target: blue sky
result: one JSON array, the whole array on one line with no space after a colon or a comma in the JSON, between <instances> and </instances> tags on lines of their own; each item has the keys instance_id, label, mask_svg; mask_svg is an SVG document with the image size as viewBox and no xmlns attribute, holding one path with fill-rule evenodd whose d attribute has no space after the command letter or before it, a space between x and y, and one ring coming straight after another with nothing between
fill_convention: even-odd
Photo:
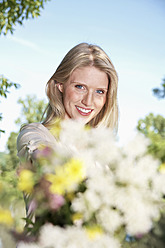
<instances>
[{"instance_id":1,"label":"blue sky","mask_svg":"<svg viewBox=\"0 0 165 248\"><path fill-rule=\"evenodd\" d=\"M119 76L119 84L118 99L120 112L119 121L119 130L118 134L121 144L125 143L133 137L138 120L144 117L151 112L165 116L164 100L161 101L155 98L152 93L152 88L159 86L165 76L165 0L118 0L114 1L110 0L52 0L46 3L40 17L36 19L25 21L23 26L17 25L14 34L0 37L0 73L12 81L20 84L21 88L16 90L12 89L7 99L1 99L0 106L0 110L3 114L3 120L0 124L0 128L6 130L6 134L1 134L0 143L0 151L4 151L6 142L11 131L18 131L19 127L14 122L20 114L20 107L17 102L20 97L25 98L27 94L36 95L38 99L46 99L45 90L46 83L51 76L62 59L65 55L72 47L81 42L86 42L96 44L102 47L109 56L114 64Z\"/></svg>"}]
</instances>

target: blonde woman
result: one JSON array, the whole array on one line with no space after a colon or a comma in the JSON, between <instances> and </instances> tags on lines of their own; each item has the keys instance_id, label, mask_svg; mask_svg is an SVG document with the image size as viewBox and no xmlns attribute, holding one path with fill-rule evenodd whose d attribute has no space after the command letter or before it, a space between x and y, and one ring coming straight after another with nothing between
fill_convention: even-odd
<instances>
[{"instance_id":1,"label":"blonde woman","mask_svg":"<svg viewBox=\"0 0 165 248\"><path fill-rule=\"evenodd\" d=\"M117 129L118 121L118 113L117 94L118 80L117 73L108 55L98 46L85 43L80 43L69 51L64 58L53 75L48 82L46 87L46 91L49 102L47 109L45 110L46 114L46 119L41 123L32 123L27 125L22 128L17 140L18 156L30 159L33 153L41 143L42 144L53 146L57 139L52 135L51 130L52 126L56 124L57 118L62 120L70 118L79 121L92 127L98 127L102 125L113 129Z\"/></svg>"},{"instance_id":2,"label":"blonde woman","mask_svg":"<svg viewBox=\"0 0 165 248\"><path fill-rule=\"evenodd\" d=\"M87 124L94 128L102 125L110 128L116 130L118 123L118 112L117 95L118 79L116 71L108 55L98 46L85 43L81 43L73 48L68 52L47 84L46 88L47 96L49 100L49 104L45 111L46 113L46 119L41 123L33 123L26 125L22 128L17 140L18 156L24 160L32 161L39 146L44 144L45 146L56 147L56 137L52 131L54 126L58 124L58 120L71 119L82 122L85 126ZM26 214L29 216L33 215L31 196L29 195L25 195Z\"/></svg>"}]
</instances>

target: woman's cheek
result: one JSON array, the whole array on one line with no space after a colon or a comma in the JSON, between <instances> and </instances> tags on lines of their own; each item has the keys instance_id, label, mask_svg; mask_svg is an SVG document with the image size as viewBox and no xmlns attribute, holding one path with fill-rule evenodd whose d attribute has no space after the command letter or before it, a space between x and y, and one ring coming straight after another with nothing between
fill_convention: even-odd
<instances>
[{"instance_id":1,"label":"woman's cheek","mask_svg":"<svg viewBox=\"0 0 165 248\"><path fill-rule=\"evenodd\" d=\"M75 90L70 90L72 91L68 92L69 96L68 96L70 100L75 101L77 101L81 99L81 94L80 94Z\"/></svg>"}]
</instances>

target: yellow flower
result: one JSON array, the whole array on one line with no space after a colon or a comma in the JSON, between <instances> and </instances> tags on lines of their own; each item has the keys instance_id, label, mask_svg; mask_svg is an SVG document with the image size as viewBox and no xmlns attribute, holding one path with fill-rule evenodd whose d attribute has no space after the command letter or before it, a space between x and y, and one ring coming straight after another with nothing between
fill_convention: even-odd
<instances>
[{"instance_id":1,"label":"yellow flower","mask_svg":"<svg viewBox=\"0 0 165 248\"><path fill-rule=\"evenodd\" d=\"M13 219L9 210L0 209L0 222L1 224L5 224L9 226L11 226L13 223Z\"/></svg>"},{"instance_id":2,"label":"yellow flower","mask_svg":"<svg viewBox=\"0 0 165 248\"><path fill-rule=\"evenodd\" d=\"M99 226L95 225L96 226L90 226L86 227L86 231L88 236L90 239L94 239L103 234L103 230Z\"/></svg>"},{"instance_id":3,"label":"yellow flower","mask_svg":"<svg viewBox=\"0 0 165 248\"><path fill-rule=\"evenodd\" d=\"M72 185L72 184L81 182L85 177L85 172L84 167L82 161L81 161L78 159L76 159L72 158L71 160L64 165L67 177L70 182L70 185Z\"/></svg>"},{"instance_id":4,"label":"yellow flower","mask_svg":"<svg viewBox=\"0 0 165 248\"><path fill-rule=\"evenodd\" d=\"M25 191L27 193L31 193L33 191L34 183L34 177L33 172L32 172L29 170L25 169L21 171L19 178L18 187L21 191Z\"/></svg>"},{"instance_id":5,"label":"yellow flower","mask_svg":"<svg viewBox=\"0 0 165 248\"><path fill-rule=\"evenodd\" d=\"M55 194L58 194L63 195L71 189L71 187L77 183L81 182L84 178L84 170L83 163L79 160L73 158L63 165L59 166L56 166L55 170L55 174L50 174L46 175L46 180L47 180L52 183L50 187L50 191Z\"/></svg>"},{"instance_id":6,"label":"yellow flower","mask_svg":"<svg viewBox=\"0 0 165 248\"><path fill-rule=\"evenodd\" d=\"M89 131L91 128L87 123L84 127L85 132L86 131Z\"/></svg>"},{"instance_id":7,"label":"yellow flower","mask_svg":"<svg viewBox=\"0 0 165 248\"><path fill-rule=\"evenodd\" d=\"M159 168L159 170L163 175L165 172L165 163L162 163Z\"/></svg>"},{"instance_id":8,"label":"yellow flower","mask_svg":"<svg viewBox=\"0 0 165 248\"><path fill-rule=\"evenodd\" d=\"M83 217L84 216L80 213L76 213L72 215L72 221L75 222L82 219Z\"/></svg>"},{"instance_id":9,"label":"yellow flower","mask_svg":"<svg viewBox=\"0 0 165 248\"><path fill-rule=\"evenodd\" d=\"M46 176L46 180L47 180L52 183L50 187L50 191L55 194L65 195L64 194L68 186L68 182L67 178L65 174L65 171L63 170L63 166L57 166L56 169L55 173L57 174L47 174Z\"/></svg>"},{"instance_id":10,"label":"yellow flower","mask_svg":"<svg viewBox=\"0 0 165 248\"><path fill-rule=\"evenodd\" d=\"M56 118L55 121L50 124L50 128L51 126L50 131L54 137L55 136L58 140L61 130L61 119L60 118Z\"/></svg>"},{"instance_id":11,"label":"yellow flower","mask_svg":"<svg viewBox=\"0 0 165 248\"><path fill-rule=\"evenodd\" d=\"M66 187L65 186L65 179L66 179L65 177L61 175L56 175L58 176L54 176L54 180L51 186L50 187L50 191L55 194L57 194L64 195Z\"/></svg>"}]
</instances>

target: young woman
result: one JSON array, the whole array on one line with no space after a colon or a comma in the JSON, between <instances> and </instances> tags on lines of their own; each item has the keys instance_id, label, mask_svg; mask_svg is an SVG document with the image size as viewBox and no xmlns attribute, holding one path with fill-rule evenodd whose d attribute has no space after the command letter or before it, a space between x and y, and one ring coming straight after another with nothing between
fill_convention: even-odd
<instances>
[{"instance_id":1,"label":"young woman","mask_svg":"<svg viewBox=\"0 0 165 248\"><path fill-rule=\"evenodd\" d=\"M46 119L41 123L32 123L27 125L22 128L17 140L18 157L22 158L30 159L34 151L42 144L53 146L56 141L55 137L51 134L51 129L53 125L56 125L57 118L62 120L70 118L79 121L92 127L98 127L102 125L113 129L117 129L118 121L118 113L117 94L118 80L117 73L108 55L98 46L85 43L80 43L69 51L64 58L53 75L48 82L46 90L49 102L46 112Z\"/></svg>"},{"instance_id":2,"label":"young woman","mask_svg":"<svg viewBox=\"0 0 165 248\"><path fill-rule=\"evenodd\" d=\"M117 95L118 79L116 71L108 55L98 46L85 43L81 43L73 48L68 52L47 84L46 90L49 101L48 107L46 109L46 119L41 123L32 123L22 127L17 141L18 158L32 162L35 156L35 153L40 146L41 145L45 145L51 147L56 147L57 141L53 131L56 124L57 126L59 121L70 118L81 122L85 125L87 124L95 128L102 125L116 130L118 122L118 112ZM33 211L31 208L31 204L32 200L30 195L24 195L27 216L33 216Z\"/></svg>"}]
</instances>

